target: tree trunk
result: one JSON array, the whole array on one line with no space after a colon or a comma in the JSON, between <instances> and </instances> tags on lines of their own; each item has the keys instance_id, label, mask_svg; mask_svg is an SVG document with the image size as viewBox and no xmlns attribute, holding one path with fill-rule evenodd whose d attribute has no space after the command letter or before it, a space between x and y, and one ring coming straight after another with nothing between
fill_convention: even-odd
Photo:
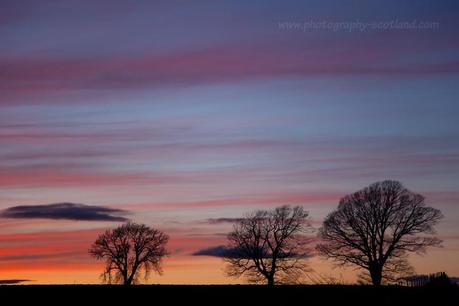
<instances>
[{"instance_id":1,"label":"tree trunk","mask_svg":"<svg viewBox=\"0 0 459 306\"><path fill-rule=\"evenodd\" d=\"M126 271L122 271L123 279L123 284L126 285L130 285L131 283L131 281L130 281L127 273L129 272Z\"/></svg>"},{"instance_id":2,"label":"tree trunk","mask_svg":"<svg viewBox=\"0 0 459 306\"><path fill-rule=\"evenodd\" d=\"M128 278L127 272L124 276L124 285L131 285L132 281L132 280L129 276Z\"/></svg>"},{"instance_id":3,"label":"tree trunk","mask_svg":"<svg viewBox=\"0 0 459 306\"><path fill-rule=\"evenodd\" d=\"M132 281L129 279L125 279L124 281L124 285L131 285Z\"/></svg>"},{"instance_id":4,"label":"tree trunk","mask_svg":"<svg viewBox=\"0 0 459 306\"><path fill-rule=\"evenodd\" d=\"M381 285L382 277L382 267L376 265L372 267L370 267L370 274L372 282L374 286L379 286Z\"/></svg>"},{"instance_id":5,"label":"tree trunk","mask_svg":"<svg viewBox=\"0 0 459 306\"><path fill-rule=\"evenodd\" d=\"M269 286L273 286L274 284L274 276L268 275L267 278L267 285Z\"/></svg>"},{"instance_id":6,"label":"tree trunk","mask_svg":"<svg viewBox=\"0 0 459 306\"><path fill-rule=\"evenodd\" d=\"M128 283L127 285L133 284L132 283L134 279L135 275L135 274L137 271L138 266L134 266L131 272L131 274L128 278L127 283Z\"/></svg>"}]
</instances>

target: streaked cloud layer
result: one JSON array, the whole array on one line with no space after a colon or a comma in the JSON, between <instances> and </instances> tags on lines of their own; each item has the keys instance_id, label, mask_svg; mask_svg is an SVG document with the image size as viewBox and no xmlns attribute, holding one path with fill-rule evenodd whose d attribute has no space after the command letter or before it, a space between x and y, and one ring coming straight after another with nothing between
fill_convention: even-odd
<instances>
[{"instance_id":1,"label":"streaked cloud layer","mask_svg":"<svg viewBox=\"0 0 459 306\"><path fill-rule=\"evenodd\" d=\"M221 271L221 261L208 256L195 256L191 254L224 244L231 222L250 210L284 204L302 204L310 211L315 226L338 203L340 197L380 179L398 179L414 191L424 194L430 204L441 209L446 217L438 232L445 240L445 249L416 261L419 272L441 269L458 276L459 266L453 260L459 253L457 234L459 226L459 128L457 124L459 82L458 5L455 1L391 1L382 3L358 2L343 4L327 1L272 1L219 3L206 1L187 6L179 2L67 1L27 1L0 3L0 209L14 218L0 218L0 279L31 279L37 282L59 282L58 275L71 282L97 282L100 267L87 256L87 248L97 234L127 218L162 228L171 235L172 255L162 282L227 282ZM312 22L438 22L438 27L430 29L387 29L356 31L322 29L294 30L280 24ZM318 262L318 271L327 271L327 264ZM433 260L440 255L446 258L441 264ZM56 272L53 277L42 271L50 269ZM196 277L183 277L182 269ZM71 203L98 203L90 206ZM56 206L35 203L61 203Z\"/></svg>"}]
</instances>

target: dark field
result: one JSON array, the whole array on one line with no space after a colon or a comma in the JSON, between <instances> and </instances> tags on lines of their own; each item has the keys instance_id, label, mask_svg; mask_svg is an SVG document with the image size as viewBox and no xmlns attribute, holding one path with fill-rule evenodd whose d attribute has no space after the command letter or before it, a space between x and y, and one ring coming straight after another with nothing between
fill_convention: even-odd
<instances>
[{"instance_id":1,"label":"dark field","mask_svg":"<svg viewBox=\"0 0 459 306\"><path fill-rule=\"evenodd\" d=\"M384 287L376 288L368 286L333 286L321 285L299 286L277 286L270 288L265 286L243 285L143 285L129 287L117 286L93 285L6 285L0 287L0 295L5 305L19 305L26 301L45 305L49 304L70 305L100 305L113 304L136 305L176 305L171 303L209 305L221 305L225 304L238 305L348 305L439 305L459 305L459 287L442 288L434 287Z\"/></svg>"}]
</instances>

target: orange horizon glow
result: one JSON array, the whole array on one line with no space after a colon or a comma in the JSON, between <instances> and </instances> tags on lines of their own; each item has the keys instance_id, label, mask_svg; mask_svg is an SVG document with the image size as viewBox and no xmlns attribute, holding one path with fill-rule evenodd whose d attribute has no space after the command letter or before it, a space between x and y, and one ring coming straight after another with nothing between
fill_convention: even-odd
<instances>
[{"instance_id":1,"label":"orange horizon glow","mask_svg":"<svg viewBox=\"0 0 459 306\"><path fill-rule=\"evenodd\" d=\"M0 279L25 279L30 280L24 284L96 284L101 283L100 274L103 268L103 262L98 262L91 258L87 252L88 247L103 230L78 230L74 231L9 234L0 235ZM227 284L248 283L244 278L230 278L225 275L225 264L222 259L206 256L192 256L191 253L206 247L225 243L225 237L202 236L194 237L172 235L168 247L172 254L164 259L163 275L152 274L148 280L141 283L170 284ZM454 268L456 261L455 254L440 248L429 250L428 254L421 256L411 256L411 261L415 266L418 273L431 273L435 271L445 271L451 275L459 275L459 268ZM357 272L350 268L338 268L332 263L318 257L314 257L306 263L312 270L309 278L305 279L308 284L319 277L333 277L343 283L354 283L357 279ZM457 239L447 243L446 248L458 247ZM16 259L17 254L23 254Z\"/></svg>"}]
</instances>

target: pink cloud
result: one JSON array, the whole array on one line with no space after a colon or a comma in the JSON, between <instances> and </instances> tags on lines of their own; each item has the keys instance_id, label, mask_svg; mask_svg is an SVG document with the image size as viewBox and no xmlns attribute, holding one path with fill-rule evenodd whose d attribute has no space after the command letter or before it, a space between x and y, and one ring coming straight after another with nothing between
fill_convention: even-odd
<instances>
[{"instance_id":1,"label":"pink cloud","mask_svg":"<svg viewBox=\"0 0 459 306\"><path fill-rule=\"evenodd\" d=\"M407 43L400 37L391 38L400 44L393 46L389 49L377 41L377 36L367 36L363 39L355 38L345 45L338 41L312 41L308 43L290 44L288 48L276 43L269 43L254 45L236 45L184 51L160 55L144 55L104 58L72 58L62 59L40 58L0 58L0 64L3 68L0 74L0 88L5 92L0 99L1 104L37 101L50 95L81 90L114 90L148 88L162 86L174 86L221 82L256 77L291 76L300 76L328 74L335 75L375 74L386 75L411 74L455 73L459 71L458 61L430 63L417 62L392 64L409 55L412 49L407 50ZM431 48L421 45L425 52ZM455 47L446 44L445 49Z\"/></svg>"},{"instance_id":2,"label":"pink cloud","mask_svg":"<svg viewBox=\"0 0 459 306\"><path fill-rule=\"evenodd\" d=\"M81 170L81 164L74 165L78 169L72 169L68 164L64 165L59 165L54 164L40 167L28 166L22 168L6 169L0 169L0 184L5 187L35 187L80 186L122 185L131 184L145 184L143 183L154 184L163 183L171 180L176 181L176 180L165 175L156 175L151 173L139 172L121 172L97 171Z\"/></svg>"},{"instance_id":3,"label":"pink cloud","mask_svg":"<svg viewBox=\"0 0 459 306\"><path fill-rule=\"evenodd\" d=\"M122 207L129 207L129 209L138 210L165 209L190 208L219 208L231 206L264 205L282 205L287 204L298 205L317 204L325 202L338 202L339 198L344 194L337 192L268 192L263 194L234 197L220 199L183 202L165 202L138 204L118 204Z\"/></svg>"}]
</instances>

